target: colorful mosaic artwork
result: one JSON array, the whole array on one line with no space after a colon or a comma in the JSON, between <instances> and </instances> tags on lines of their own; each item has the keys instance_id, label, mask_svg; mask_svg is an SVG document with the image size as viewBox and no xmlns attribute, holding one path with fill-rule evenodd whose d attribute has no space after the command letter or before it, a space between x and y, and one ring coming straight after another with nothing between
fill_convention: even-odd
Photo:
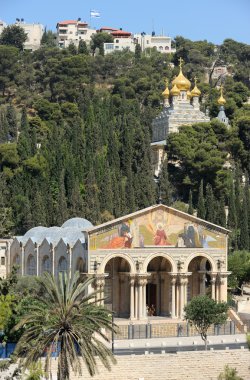
<instances>
[{"instance_id":1,"label":"colorful mosaic artwork","mask_svg":"<svg viewBox=\"0 0 250 380\"><path fill-rule=\"evenodd\" d=\"M136 247L147 247L156 246L198 248L225 248L226 240L225 235L215 230L210 229L184 218L177 213L171 212L164 209L157 209L142 215L136 216L133 218L112 226L92 234L90 238L90 249L126 249Z\"/></svg>"}]
</instances>

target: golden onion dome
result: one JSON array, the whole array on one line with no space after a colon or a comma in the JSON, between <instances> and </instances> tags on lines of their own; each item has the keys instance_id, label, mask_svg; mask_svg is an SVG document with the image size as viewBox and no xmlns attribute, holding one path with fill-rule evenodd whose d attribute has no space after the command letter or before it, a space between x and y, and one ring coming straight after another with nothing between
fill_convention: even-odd
<instances>
[{"instance_id":1,"label":"golden onion dome","mask_svg":"<svg viewBox=\"0 0 250 380\"><path fill-rule=\"evenodd\" d=\"M221 84L220 91L220 96L217 101L219 105L223 106L226 102L225 98L223 96L223 87Z\"/></svg>"},{"instance_id":2,"label":"golden onion dome","mask_svg":"<svg viewBox=\"0 0 250 380\"><path fill-rule=\"evenodd\" d=\"M165 80L166 87L164 91L163 90L162 95L164 98L168 98L170 93L168 86L168 79Z\"/></svg>"},{"instance_id":3,"label":"golden onion dome","mask_svg":"<svg viewBox=\"0 0 250 380\"><path fill-rule=\"evenodd\" d=\"M183 75L182 71L182 67L183 61L181 57L179 60L180 62L180 66L179 64L180 70L179 74L172 82L173 87L175 85L180 89L178 90L186 91L190 90L191 84L189 80Z\"/></svg>"},{"instance_id":4,"label":"golden onion dome","mask_svg":"<svg viewBox=\"0 0 250 380\"><path fill-rule=\"evenodd\" d=\"M199 97L201 95L201 91L198 89L197 84L197 79L195 76L194 81L195 79L195 85L192 91L191 92L191 96L194 97Z\"/></svg>"},{"instance_id":5,"label":"golden onion dome","mask_svg":"<svg viewBox=\"0 0 250 380\"><path fill-rule=\"evenodd\" d=\"M170 93L172 96L178 96L180 93L180 89L178 88L176 84L175 84L171 90Z\"/></svg>"}]
</instances>

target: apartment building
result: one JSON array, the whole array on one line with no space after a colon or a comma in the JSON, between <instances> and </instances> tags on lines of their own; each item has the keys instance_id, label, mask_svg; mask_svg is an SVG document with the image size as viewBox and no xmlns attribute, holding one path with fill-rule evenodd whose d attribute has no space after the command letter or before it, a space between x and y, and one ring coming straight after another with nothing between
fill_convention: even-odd
<instances>
[{"instance_id":1,"label":"apartment building","mask_svg":"<svg viewBox=\"0 0 250 380\"><path fill-rule=\"evenodd\" d=\"M171 37L163 36L157 36L154 32L150 35L145 33L135 34L130 33L132 32L127 32L121 29L117 29L106 27L104 27L96 32L104 32L108 33L112 35L114 39L113 43L104 43L104 51L106 55L114 51L120 51L126 49L130 50L134 53L136 44L140 44L142 51L144 51L148 48L153 48L162 53L173 53L177 50L171 48Z\"/></svg>"},{"instance_id":2,"label":"apartment building","mask_svg":"<svg viewBox=\"0 0 250 380\"><path fill-rule=\"evenodd\" d=\"M151 35L143 32L142 33L138 33L134 34L134 42L139 44L141 47L142 51L144 51L148 48L153 48L162 53L173 53L177 50L171 47L171 37L160 35L156 35L153 31Z\"/></svg>"},{"instance_id":3,"label":"apartment building","mask_svg":"<svg viewBox=\"0 0 250 380\"><path fill-rule=\"evenodd\" d=\"M135 51L135 46L133 36L131 32L128 32L121 29L117 29L106 27L102 27L101 29L96 32L103 32L111 34L115 40L111 43L104 43L104 51L105 55L110 53L114 51L121 51L125 49L127 49L133 52Z\"/></svg>"},{"instance_id":4,"label":"apartment building","mask_svg":"<svg viewBox=\"0 0 250 380\"><path fill-rule=\"evenodd\" d=\"M27 35L27 39L24 44L24 50L28 50L33 51L39 49L40 45L41 45L41 41L44 31L44 27L42 24L38 23L27 23L22 19L16 19L16 20L15 24L9 24L12 25L17 25L23 28L25 32ZM7 25L4 21L0 21L0 34L1 34L3 30Z\"/></svg>"},{"instance_id":5,"label":"apartment building","mask_svg":"<svg viewBox=\"0 0 250 380\"><path fill-rule=\"evenodd\" d=\"M0 36L3 30L7 25L4 21L0 20Z\"/></svg>"},{"instance_id":6,"label":"apartment building","mask_svg":"<svg viewBox=\"0 0 250 380\"><path fill-rule=\"evenodd\" d=\"M57 38L58 46L62 48L66 48L71 44L69 43L74 43L74 45L78 46L80 40L84 40L87 44L89 44L91 39L91 36L96 33L96 30L94 29L89 28L88 23L86 22L81 21L81 19L77 19L79 20L70 20L62 21L58 22L56 27L57 29Z\"/></svg>"}]
</instances>

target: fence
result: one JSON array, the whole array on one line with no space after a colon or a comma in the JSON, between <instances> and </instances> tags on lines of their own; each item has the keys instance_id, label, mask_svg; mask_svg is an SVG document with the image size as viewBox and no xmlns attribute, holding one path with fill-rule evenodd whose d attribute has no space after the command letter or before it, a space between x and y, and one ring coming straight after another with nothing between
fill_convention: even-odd
<instances>
[{"instance_id":1,"label":"fence","mask_svg":"<svg viewBox=\"0 0 250 380\"><path fill-rule=\"evenodd\" d=\"M145 339L165 337L179 337L198 336L199 334L196 329L187 322L181 323L158 323L136 324L120 325L116 334L114 334L114 340L129 339ZM238 331L234 322L235 321L228 321L225 325L212 325L208 331L208 335L232 335L238 333Z\"/></svg>"},{"instance_id":2,"label":"fence","mask_svg":"<svg viewBox=\"0 0 250 380\"><path fill-rule=\"evenodd\" d=\"M16 344L17 343L0 343L0 359L4 359L9 358L11 354L13 354Z\"/></svg>"}]
</instances>

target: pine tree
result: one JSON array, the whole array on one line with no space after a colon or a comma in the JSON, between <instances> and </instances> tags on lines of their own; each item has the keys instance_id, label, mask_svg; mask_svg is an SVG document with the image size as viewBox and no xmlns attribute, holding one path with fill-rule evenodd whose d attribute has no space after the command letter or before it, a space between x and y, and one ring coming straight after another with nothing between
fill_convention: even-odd
<instances>
[{"instance_id":1,"label":"pine tree","mask_svg":"<svg viewBox=\"0 0 250 380\"><path fill-rule=\"evenodd\" d=\"M190 189L189 193L188 208L188 214L193 215L194 211L193 204L192 194L192 190Z\"/></svg>"},{"instance_id":2,"label":"pine tree","mask_svg":"<svg viewBox=\"0 0 250 380\"><path fill-rule=\"evenodd\" d=\"M203 184L203 180L201 180L199 190L198 196L197 211L197 217L202 218L200 219L205 219L206 212L205 205L204 197Z\"/></svg>"}]
</instances>

